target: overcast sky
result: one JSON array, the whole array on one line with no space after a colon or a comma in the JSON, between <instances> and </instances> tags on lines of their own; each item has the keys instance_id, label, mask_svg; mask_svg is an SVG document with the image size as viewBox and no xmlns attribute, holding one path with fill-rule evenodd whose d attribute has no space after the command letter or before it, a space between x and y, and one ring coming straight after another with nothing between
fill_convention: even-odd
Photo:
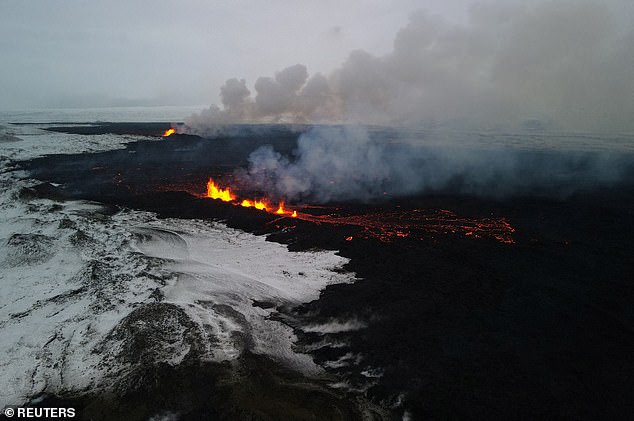
<instances>
[{"instance_id":1,"label":"overcast sky","mask_svg":"<svg viewBox=\"0 0 634 421\"><path fill-rule=\"evenodd\" d=\"M122 105L146 102L159 105L184 104L209 104L218 102L219 87L230 77L245 78L251 86L259 75L271 75L278 70L297 63L306 65L310 74L318 72L328 73L342 63L352 49L360 49L379 55L391 50L397 30L405 25L412 11L423 8L449 19L462 20L466 14L467 0L394 0L390 1L372 0L224 0L152 1L0 0L0 109L17 109L33 107Z\"/></svg>"},{"instance_id":2,"label":"overcast sky","mask_svg":"<svg viewBox=\"0 0 634 421\"><path fill-rule=\"evenodd\" d=\"M634 131L634 1L630 0L271 0L191 0L187 1L91 0L0 0L0 109L137 105L219 105L191 121L203 127L223 121L283 121L290 116L297 121L353 121L382 124L422 124L442 121L474 127L516 126L535 118L555 129Z\"/></svg>"}]
</instances>

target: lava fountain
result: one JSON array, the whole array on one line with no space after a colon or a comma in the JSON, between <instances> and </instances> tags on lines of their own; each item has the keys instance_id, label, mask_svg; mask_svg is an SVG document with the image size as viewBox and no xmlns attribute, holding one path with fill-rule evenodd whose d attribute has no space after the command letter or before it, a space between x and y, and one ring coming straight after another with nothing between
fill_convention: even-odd
<instances>
[{"instance_id":1,"label":"lava fountain","mask_svg":"<svg viewBox=\"0 0 634 421\"><path fill-rule=\"evenodd\" d=\"M233 205L249 208L254 208L258 210L285 216L297 217L298 215L296 211L292 211L285 209L283 201L280 201L277 207L271 205L271 202L266 199L251 200L249 199L239 199L236 194L233 193L230 187L223 188L218 186L214 180L210 178L207 183L207 190L206 197L232 203Z\"/></svg>"},{"instance_id":2,"label":"lava fountain","mask_svg":"<svg viewBox=\"0 0 634 421\"><path fill-rule=\"evenodd\" d=\"M207 192L206 197L213 199L217 199L226 202L231 202L236 200L236 196L231 192L230 188L222 188L218 187L214 181L210 178L207 184Z\"/></svg>"},{"instance_id":3,"label":"lava fountain","mask_svg":"<svg viewBox=\"0 0 634 421\"><path fill-rule=\"evenodd\" d=\"M438 209L381 209L366 213L342 215L337 208L302 206L302 213L294 209L288 209L284 201L280 201L277 206L273 206L269 200L262 198L257 200L240 198L228 187L222 188L211 177L207 183L207 192L205 197L231 203L236 206L255 209L284 217L290 217L316 224L324 223L333 225L357 227L362 228L358 235L363 238L374 238L384 242L407 238L420 240L433 238L438 235L449 235L453 234L472 239L487 238L503 243L514 244L513 234L515 230L505 218L501 217L476 218L462 217L450 210ZM309 211L314 208L318 208L322 211L327 210L328 214L314 214ZM345 240L350 241L354 238L348 236Z\"/></svg>"}]
</instances>

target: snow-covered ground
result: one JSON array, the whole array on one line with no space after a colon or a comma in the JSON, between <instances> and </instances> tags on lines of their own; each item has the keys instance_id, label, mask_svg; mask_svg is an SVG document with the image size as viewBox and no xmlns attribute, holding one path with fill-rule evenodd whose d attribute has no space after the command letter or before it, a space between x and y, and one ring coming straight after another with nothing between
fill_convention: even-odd
<instances>
[{"instance_id":1,"label":"snow-covered ground","mask_svg":"<svg viewBox=\"0 0 634 421\"><path fill-rule=\"evenodd\" d=\"M43 199L29 193L28 188L40 183L13 169L13 163L45 154L89 152L118 148L140 137L111 135L89 136L45 132L37 126L19 126L0 123L0 309L0 407L22 404L37 394L108 389L130 366L134 332L148 334L158 340L166 339L151 356L152 360L178 364L193 353L191 334L198 339L197 358L219 361L234 359L245 349L265 354L307 373L320 372L308 356L292 352L294 337L291 328L268 318L273 310L270 304L299 303L314 299L327 284L353 281L353 275L333 271L347 261L331 252L289 252L285 246L210 221L170 219L159 219L152 213L127 210L111 213L97 203ZM269 305L253 306L255 300Z\"/></svg>"}]
</instances>

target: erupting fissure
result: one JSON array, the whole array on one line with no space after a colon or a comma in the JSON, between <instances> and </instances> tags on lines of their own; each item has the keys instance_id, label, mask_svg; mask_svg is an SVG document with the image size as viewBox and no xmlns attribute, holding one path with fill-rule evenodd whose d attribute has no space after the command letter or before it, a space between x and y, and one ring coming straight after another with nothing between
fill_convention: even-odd
<instances>
[{"instance_id":1,"label":"erupting fissure","mask_svg":"<svg viewBox=\"0 0 634 421\"><path fill-rule=\"evenodd\" d=\"M503 243L514 244L513 235L515 230L506 219L501 217L479 218L458 217L453 211L436 209L382 210L364 214L340 215L336 212L323 215L317 215L306 212L299 213L295 210L286 209L284 201L280 201L276 208L270 201L263 199L256 200L240 199L229 187L223 188L218 186L214 180L210 178L207 184L207 190L206 197L232 203L233 205L256 209L283 216L291 217L318 224L325 223L343 226L358 227L363 229L358 233L360 237L372 237L385 242L408 238L421 240L428 239L440 234L445 235L457 234L469 238L489 238ZM354 236L348 236L344 239L351 242Z\"/></svg>"},{"instance_id":2,"label":"erupting fissure","mask_svg":"<svg viewBox=\"0 0 634 421\"><path fill-rule=\"evenodd\" d=\"M162 137L163 136L164 137L168 137L173 134L175 133L175 129L171 128L167 130L163 133Z\"/></svg>"},{"instance_id":3,"label":"erupting fissure","mask_svg":"<svg viewBox=\"0 0 634 421\"><path fill-rule=\"evenodd\" d=\"M267 199L251 200L245 199L241 200L233 193L229 187L225 188L219 187L211 177L207 183L207 192L206 197L213 199L218 199L226 202L230 202L236 205L249 208L252 207L258 210L260 210L286 216L297 217L298 215L295 210L291 211L285 209L283 201L280 201L276 209Z\"/></svg>"},{"instance_id":4,"label":"erupting fissure","mask_svg":"<svg viewBox=\"0 0 634 421\"><path fill-rule=\"evenodd\" d=\"M207 197L214 199L218 199L226 202L230 202L236 200L236 196L233 194L229 188L221 189L223 188L218 187L212 179L209 179L207 186Z\"/></svg>"}]
</instances>

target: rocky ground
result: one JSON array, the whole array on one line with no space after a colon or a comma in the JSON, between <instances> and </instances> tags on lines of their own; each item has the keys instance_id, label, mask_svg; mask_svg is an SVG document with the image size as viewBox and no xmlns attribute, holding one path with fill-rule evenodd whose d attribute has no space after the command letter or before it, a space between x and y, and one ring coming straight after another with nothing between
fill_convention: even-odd
<instances>
[{"instance_id":1,"label":"rocky ground","mask_svg":"<svg viewBox=\"0 0 634 421\"><path fill-rule=\"evenodd\" d=\"M296 306L256 300L253 305L274 309L271 318L293 328L298 338L294 346L326 370L327 377L310 378L246 347L238 359L227 363L206 363L197 358L203 336L178 307L156 300L133 311L112 330L110 344L118 343L116 356L129 367L109 394L46 397L39 405L62 402L80 408L83 419L145 419L160 408L163 414L177 414L184 419L371 419L411 417L415 419L622 419L633 412L634 337L633 288L634 188L633 177L609 188L581 191L563 198L536 196L486 198L439 192L370 205L339 203L331 207L361 213L391 209L444 209L468 218L505 217L514 230L512 243L445 232L420 239L405 237L388 241L361 235L359 226L309 223L201 198L207 176L230 180L234 168L245 165L248 153L261 143L272 143L280 153L291 153L297 134L289 130L267 135L224 138L211 141L181 134L159 142L137 142L118 150L94 154L49 156L18 164L33 178L62 185L43 184L24 194L95 200L109 205L154 212L163 218L217 219L235 228L267 236L268 240L285 244L292 250L332 249L350 260L342 269L356 274L357 282L329 285L315 301ZM171 345L185 340L189 350L176 365L165 361ZM32 241L13 236L9 241L17 247L27 247ZM46 253L46 239L39 239L36 257Z\"/></svg>"}]
</instances>

